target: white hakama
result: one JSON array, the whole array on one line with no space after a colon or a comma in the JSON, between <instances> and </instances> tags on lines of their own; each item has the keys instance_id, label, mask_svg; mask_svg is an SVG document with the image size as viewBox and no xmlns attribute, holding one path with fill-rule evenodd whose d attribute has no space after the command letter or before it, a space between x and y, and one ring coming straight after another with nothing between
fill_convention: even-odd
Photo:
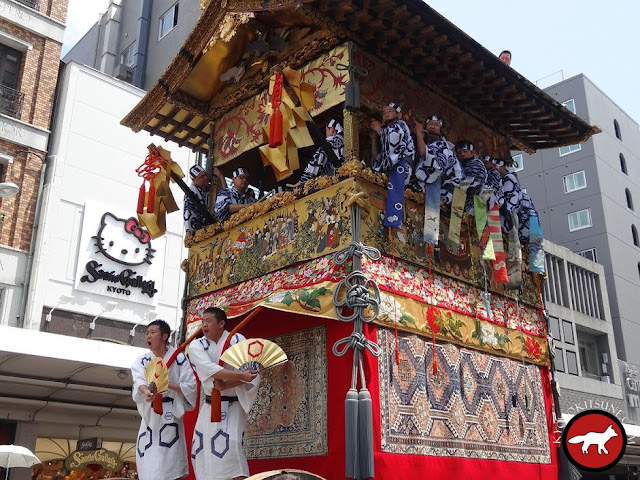
<instances>
[{"instance_id":1,"label":"white hakama","mask_svg":"<svg viewBox=\"0 0 640 480\"><path fill-rule=\"evenodd\" d=\"M210 399L200 402L200 409L193 437L191 452L192 463L197 480L228 480L238 477L249 477L249 470L243 447L243 436L247 421L247 416L257 396L259 383L259 376L252 382L222 391L222 422L212 423L210 419L211 413ZM213 375L223 369L218 363L225 342L230 332L225 331L217 343L203 337L190 344L189 357L202 384L201 391L209 398L214 382ZM237 333L229 344L232 345L246 338Z\"/></svg>"},{"instance_id":2,"label":"white hakama","mask_svg":"<svg viewBox=\"0 0 640 480\"><path fill-rule=\"evenodd\" d=\"M147 402L144 395L139 390L140 386L146 384L144 370L155 356L151 351L136 360L131 368L133 380L132 395L142 419L136 442L136 463L139 480L176 480L188 475L188 462L183 421L184 412L194 409L196 403L197 383L190 363L184 354L180 353L169 369L169 382L180 385L182 393L170 390L163 396L163 415L158 415L153 411L152 402ZM163 359L166 364L176 348L170 347Z\"/></svg>"}]
</instances>

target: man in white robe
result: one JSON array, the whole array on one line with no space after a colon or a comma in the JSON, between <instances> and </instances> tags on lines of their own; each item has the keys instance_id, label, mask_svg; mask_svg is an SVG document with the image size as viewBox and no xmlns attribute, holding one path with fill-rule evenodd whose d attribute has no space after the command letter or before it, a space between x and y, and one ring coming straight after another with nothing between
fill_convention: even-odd
<instances>
[{"instance_id":1,"label":"man in white robe","mask_svg":"<svg viewBox=\"0 0 640 480\"><path fill-rule=\"evenodd\" d=\"M230 333L225 329L226 315L220 308L207 308L203 314L202 324L204 337L190 343L189 357L201 382L201 390L205 396L205 401L201 405L193 437L191 452L192 463L197 480L221 480L242 479L249 476L248 464L243 449L243 436L247 421L247 416L257 396L259 381L256 371L239 372L219 365L220 354ZM221 391L222 401L222 422L211 423L211 394L214 384ZM245 339L241 334L235 334L230 342L230 346Z\"/></svg>"},{"instance_id":2,"label":"man in white robe","mask_svg":"<svg viewBox=\"0 0 640 480\"><path fill-rule=\"evenodd\" d=\"M131 367L133 382L132 395L142 419L136 442L136 462L139 480L176 480L188 475L188 461L183 420L184 413L195 408L197 392L197 382L190 363L184 354L180 353L169 368L169 391L163 395L163 416L155 413L152 406L153 395L145 379L145 368L156 357L160 357L166 363L177 349L166 346L171 332L168 324L162 320L155 320L148 325L145 338L151 350L137 359Z\"/></svg>"}]
</instances>

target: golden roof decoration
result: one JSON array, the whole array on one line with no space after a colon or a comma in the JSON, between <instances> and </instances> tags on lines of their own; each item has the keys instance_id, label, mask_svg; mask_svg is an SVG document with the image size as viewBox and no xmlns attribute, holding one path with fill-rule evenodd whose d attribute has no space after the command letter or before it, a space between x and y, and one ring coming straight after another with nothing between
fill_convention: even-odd
<instances>
[{"instance_id":1,"label":"golden roof decoration","mask_svg":"<svg viewBox=\"0 0 640 480\"><path fill-rule=\"evenodd\" d=\"M123 119L122 124L138 131L144 129L196 151L206 152L212 122L247 99L268 88L272 69L288 67L296 69L334 47L348 41L385 62L392 69L410 77L458 107L469 115L510 140L514 147L528 152L582 142L601 130L576 116L443 17L421 0L271 0L264 6L263 0L202 1L204 10L180 51L157 82L134 109Z\"/></svg>"}]
</instances>

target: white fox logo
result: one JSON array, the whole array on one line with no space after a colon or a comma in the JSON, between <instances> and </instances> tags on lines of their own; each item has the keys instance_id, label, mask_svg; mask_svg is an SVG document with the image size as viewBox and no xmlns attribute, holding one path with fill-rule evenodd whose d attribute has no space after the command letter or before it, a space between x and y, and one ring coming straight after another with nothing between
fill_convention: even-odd
<instances>
[{"instance_id":1,"label":"white fox logo","mask_svg":"<svg viewBox=\"0 0 640 480\"><path fill-rule=\"evenodd\" d=\"M605 454L609 453L605 446L605 444L613 437L619 436L614 430L612 425L610 425L604 432L588 432L587 434L575 436L569 439L567 443L575 444L583 442L581 449L583 454L587 454L590 446L596 444L598 447L598 454L600 454L603 450Z\"/></svg>"}]
</instances>

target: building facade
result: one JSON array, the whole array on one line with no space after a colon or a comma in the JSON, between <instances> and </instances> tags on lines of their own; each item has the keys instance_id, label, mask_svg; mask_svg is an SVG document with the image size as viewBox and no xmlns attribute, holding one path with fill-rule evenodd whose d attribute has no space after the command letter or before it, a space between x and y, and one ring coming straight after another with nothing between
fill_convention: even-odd
<instances>
[{"instance_id":1,"label":"building facade","mask_svg":"<svg viewBox=\"0 0 640 480\"><path fill-rule=\"evenodd\" d=\"M553 341L553 360L557 381L560 387L560 406L563 414L574 415L583 409L600 408L611 412L622 420L627 418L611 318L604 270L602 266L552 242L545 242L545 265L547 274L544 285L545 306L549 315L549 333Z\"/></svg>"},{"instance_id":2,"label":"building facade","mask_svg":"<svg viewBox=\"0 0 640 480\"><path fill-rule=\"evenodd\" d=\"M165 319L174 331L181 325L184 276L179 267L187 252L183 245L184 228L181 211L166 215L166 235L155 239L135 237L136 208L141 181L134 169L144 161L148 144L162 145L162 138L135 133L120 125L120 120L143 97L143 91L129 84L72 61L62 69L47 162L47 178L39 198L41 211L38 235L34 245L28 282L25 321L17 325L3 322L0 333L0 442L15 443L36 450L50 444L70 446L57 454L62 457L71 453L79 439L98 437L111 449L128 449L130 461L140 418L131 397L131 377L129 369L135 358L145 351L144 333L149 322L155 319ZM186 149L172 148L172 157L185 173L197 157ZM32 477L27 469L14 469L10 480L26 480ZM173 184L172 190L176 204L183 205L182 192ZM137 247L142 251L136 259L129 256ZM135 282L121 282L123 277L139 279ZM117 251L110 250L110 242L116 243Z\"/></svg>"},{"instance_id":3,"label":"building facade","mask_svg":"<svg viewBox=\"0 0 640 480\"><path fill-rule=\"evenodd\" d=\"M637 123L585 76L581 74L547 88L546 92L589 123L599 126L603 131L582 144L540 151L533 155L517 153L514 158L519 161L521 170L518 174L522 185L534 200L540 215L546 238L603 265L605 274L618 355L623 360L640 365L640 350L636 347L640 337L640 318L637 314L638 299L640 295L640 188L640 131Z\"/></svg>"},{"instance_id":4,"label":"building facade","mask_svg":"<svg viewBox=\"0 0 640 480\"><path fill-rule=\"evenodd\" d=\"M45 175L47 150L67 9L68 0L0 0L0 183L0 260L2 264L0 271L0 325L17 325L24 320L24 294L35 222L39 204L39 194Z\"/></svg>"},{"instance_id":5,"label":"building facade","mask_svg":"<svg viewBox=\"0 0 640 480\"><path fill-rule=\"evenodd\" d=\"M107 74L128 82L146 91L154 84L178 52L187 36L191 31L201 12L199 0L112 0L106 12L100 16L99 20L71 50L62 58L65 63L72 60L90 66Z\"/></svg>"}]
</instances>

